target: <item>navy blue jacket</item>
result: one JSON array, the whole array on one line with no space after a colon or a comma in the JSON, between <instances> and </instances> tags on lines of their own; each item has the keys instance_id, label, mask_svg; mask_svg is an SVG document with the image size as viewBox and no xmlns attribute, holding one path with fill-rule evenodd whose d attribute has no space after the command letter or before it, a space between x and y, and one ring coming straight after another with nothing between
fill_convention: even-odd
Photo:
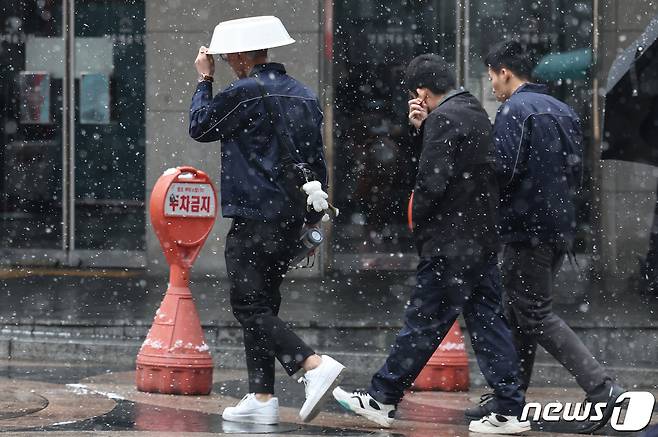
<instances>
[{"instance_id":1,"label":"navy blue jacket","mask_svg":"<svg viewBox=\"0 0 658 437\"><path fill-rule=\"evenodd\" d=\"M576 227L574 196L582 181L583 161L582 133L579 118L569 106L547 94L547 88L541 85L529 83L522 86L499 108L494 125L494 135L496 150L496 167L501 193L501 235L504 242L550 243L570 248L573 243Z\"/></svg>"},{"instance_id":2,"label":"navy blue jacket","mask_svg":"<svg viewBox=\"0 0 658 437\"><path fill-rule=\"evenodd\" d=\"M288 145L296 148L292 152L295 161L308 163L324 187L327 174L322 141L322 123L323 117L317 97L310 89L287 74L283 65L275 63L256 65L247 78L237 80L213 97L211 83L205 80L199 83L191 102L189 134L192 138L200 142L222 141L220 198L223 217L229 217L272 221L305 218L307 222L318 222L322 214L306 213L305 196L287 192L282 183L282 172L287 171L280 164L285 153L277 138L271 119L266 109L257 79L261 82L275 119L273 123L279 134L288 138Z\"/></svg>"}]
</instances>

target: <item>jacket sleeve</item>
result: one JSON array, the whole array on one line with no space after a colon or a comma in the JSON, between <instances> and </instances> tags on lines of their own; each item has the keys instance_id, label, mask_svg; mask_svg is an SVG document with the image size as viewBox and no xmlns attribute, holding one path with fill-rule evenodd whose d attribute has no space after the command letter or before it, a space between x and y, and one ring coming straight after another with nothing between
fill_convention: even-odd
<instances>
[{"instance_id":1,"label":"jacket sleeve","mask_svg":"<svg viewBox=\"0 0 658 437\"><path fill-rule=\"evenodd\" d=\"M415 222L420 222L434 213L434 205L440 202L447 188L448 182L452 176L455 165L455 155L459 140L458 132L447 118L437 114L427 119L423 125L424 130L422 150L420 155L418 171L414 193L413 217Z\"/></svg>"},{"instance_id":2,"label":"jacket sleeve","mask_svg":"<svg viewBox=\"0 0 658 437\"><path fill-rule=\"evenodd\" d=\"M236 88L229 88L221 92L213 98L212 93L212 84L207 81L202 81L198 85L196 90L192 98L190 109L190 115L189 134L195 140L201 142L210 142L224 139L230 137L238 128L240 124L240 111L237 110L241 102Z\"/></svg>"},{"instance_id":3,"label":"jacket sleeve","mask_svg":"<svg viewBox=\"0 0 658 437\"><path fill-rule=\"evenodd\" d=\"M514 175L519 169L521 150L521 143L524 132L524 122L519 114L515 113L510 105L503 105L497 114L494 125L493 130L495 149L495 166L498 179L501 186L505 186L510 183Z\"/></svg>"},{"instance_id":4,"label":"jacket sleeve","mask_svg":"<svg viewBox=\"0 0 658 437\"><path fill-rule=\"evenodd\" d=\"M317 177L317 179L322 185L324 191L328 192L327 168L325 158L322 132L323 124L323 116L318 103L318 111L319 115L316 124L316 135L312 150L312 154L308 160L311 168ZM315 224L319 222L324 214L324 212L317 212L311 208L311 211L307 211L305 218L305 223L310 224Z\"/></svg>"},{"instance_id":5,"label":"jacket sleeve","mask_svg":"<svg viewBox=\"0 0 658 437\"><path fill-rule=\"evenodd\" d=\"M316 143L314 149L314 154L311 165L323 186L325 189L327 186L327 168L324 153L323 134L323 115L318 106L319 115L317 122L317 132Z\"/></svg>"},{"instance_id":6,"label":"jacket sleeve","mask_svg":"<svg viewBox=\"0 0 658 437\"><path fill-rule=\"evenodd\" d=\"M412 125L410 125L409 130L409 136L411 143L413 156L413 159L418 160L422 149L422 143L424 132L424 122L422 123L419 129L416 128Z\"/></svg>"}]
</instances>

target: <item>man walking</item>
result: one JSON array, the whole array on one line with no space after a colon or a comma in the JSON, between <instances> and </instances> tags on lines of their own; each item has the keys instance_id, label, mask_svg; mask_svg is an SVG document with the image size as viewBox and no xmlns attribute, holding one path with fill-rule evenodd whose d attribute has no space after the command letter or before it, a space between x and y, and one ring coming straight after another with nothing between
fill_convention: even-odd
<instances>
[{"instance_id":1,"label":"man walking","mask_svg":"<svg viewBox=\"0 0 658 437\"><path fill-rule=\"evenodd\" d=\"M274 362L276 357L290 376L302 369L307 372L300 380L306 383L306 400L300 411L301 420L310 421L319 413L322 404L335 385L344 366L327 356L319 356L294 333L278 316L281 301L280 286L292 260L303 228L319 222L326 207L326 193L319 189L309 198L315 209L307 213L305 199L299 188L287 182L289 176L300 164L314 173L323 186L326 182L326 170L321 133L322 115L317 97L304 85L287 75L283 65L267 62L268 48L294 43L280 21L274 17L253 17L221 23L216 28L210 48L201 47L194 65L200 77L190 108L190 136L200 142L222 141L221 180L222 216L234 219L226 240L225 256L230 286L230 299L233 312L243 328L250 391L237 405L224 409L223 418L230 421L265 424L278 424L278 401L274 395ZM213 97L212 88L215 61L210 53L218 55L229 64L238 79Z\"/></svg>"},{"instance_id":2,"label":"man walking","mask_svg":"<svg viewBox=\"0 0 658 437\"><path fill-rule=\"evenodd\" d=\"M588 402L607 402L603 421L589 424L582 431L590 432L604 425L610 417L616 399L622 391L576 335L552 309L552 288L555 277L566 255L572 251L576 220L574 196L581 183L583 167L582 136L579 119L570 107L547 94L547 87L529 82L533 63L518 41L502 42L492 49L485 60L496 98L503 103L498 111L494 126L496 154L496 170L501 189L501 235L505 245L503 255L503 275L506 294L504 304L521 361L521 389L527 390L531 377L537 345L541 345L569 371L587 394ZM483 403L470 411L471 416L486 415L495 407L495 399L485 398Z\"/></svg>"},{"instance_id":3,"label":"man walking","mask_svg":"<svg viewBox=\"0 0 658 437\"><path fill-rule=\"evenodd\" d=\"M499 242L496 227L496 218L499 196L493 165L493 148L490 123L479 102L467 91L455 88L456 84L452 69L439 55L427 54L414 58L406 69L405 84L415 98L409 101L411 123L420 130L422 145L414 193L413 214L416 245L421 258L417 268L417 284L405 313L404 324L384 365L373 377L368 392L347 392L339 387L334 390L334 397L344 407L386 428L393 423L396 406L443 339L459 314L463 313L480 368L495 394L497 408L485 417L470 424L469 431L502 434L515 434L530 430L529 422L519 422L518 417L522 412L524 397L517 380L518 360L510 331L500 311L501 288L496 256Z\"/></svg>"}]
</instances>

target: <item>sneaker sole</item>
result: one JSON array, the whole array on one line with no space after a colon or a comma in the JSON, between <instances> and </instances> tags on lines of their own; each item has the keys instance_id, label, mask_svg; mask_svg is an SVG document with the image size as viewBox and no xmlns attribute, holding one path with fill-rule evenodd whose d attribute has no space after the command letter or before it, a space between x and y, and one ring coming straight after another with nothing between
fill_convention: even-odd
<instances>
[{"instance_id":1,"label":"sneaker sole","mask_svg":"<svg viewBox=\"0 0 658 437\"><path fill-rule=\"evenodd\" d=\"M226 416L222 413L222 419L226 421L240 423L245 423L263 425L278 425L279 421L278 417L267 417L252 415Z\"/></svg>"},{"instance_id":2,"label":"sneaker sole","mask_svg":"<svg viewBox=\"0 0 658 437\"><path fill-rule=\"evenodd\" d=\"M369 411L358 408L358 412L350 407L349 404L345 403L342 401L338 401L340 405L348 411L349 411L365 418L373 422L382 427L390 428L394 420L389 420L385 419L379 415L372 413Z\"/></svg>"},{"instance_id":3,"label":"sneaker sole","mask_svg":"<svg viewBox=\"0 0 658 437\"><path fill-rule=\"evenodd\" d=\"M579 434L591 434L599 430L608 424L611 418L614 408L606 408L605 410L604 417L600 421L594 422L587 422L587 424L583 426L578 428L575 432Z\"/></svg>"},{"instance_id":4,"label":"sneaker sole","mask_svg":"<svg viewBox=\"0 0 658 437\"><path fill-rule=\"evenodd\" d=\"M380 415L371 412L365 409L358 407L354 408L350 405L348 401L340 400L336 399L339 405L345 410L361 416L381 426L386 428L390 428L394 421L394 419L385 418Z\"/></svg>"},{"instance_id":5,"label":"sneaker sole","mask_svg":"<svg viewBox=\"0 0 658 437\"><path fill-rule=\"evenodd\" d=\"M330 377L325 380L320 390L319 389L320 395L312 402L308 402L311 400L306 400L300 411L299 416L303 422L308 422L314 419L320 412L321 408L330 396L334 388L340 384L342 373L345 367L341 365L335 368ZM311 409L307 412L305 409Z\"/></svg>"},{"instance_id":6,"label":"sneaker sole","mask_svg":"<svg viewBox=\"0 0 658 437\"><path fill-rule=\"evenodd\" d=\"M469 425L469 432L479 433L486 434L501 434L506 435L521 434L527 432L531 430L530 424L526 425L513 426L503 426L499 427L491 426L479 428L479 423L475 425Z\"/></svg>"}]
</instances>

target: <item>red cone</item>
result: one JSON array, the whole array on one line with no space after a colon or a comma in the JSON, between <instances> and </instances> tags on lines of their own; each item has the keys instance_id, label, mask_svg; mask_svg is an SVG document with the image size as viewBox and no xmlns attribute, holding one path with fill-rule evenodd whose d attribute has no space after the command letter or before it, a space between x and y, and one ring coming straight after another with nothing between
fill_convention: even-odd
<instances>
[{"instance_id":1,"label":"red cone","mask_svg":"<svg viewBox=\"0 0 658 437\"><path fill-rule=\"evenodd\" d=\"M212 386L213 363L189 287L189 272L214 224L217 207L216 192L209 177L203 172L191 167L180 167L166 171L158 180L151 195L150 210L152 223L170 267L170 282L163 301L155 316L153 324L137 356L136 383L138 390L147 392L190 395L210 393Z\"/></svg>"},{"instance_id":2,"label":"red cone","mask_svg":"<svg viewBox=\"0 0 658 437\"><path fill-rule=\"evenodd\" d=\"M462 333L456 320L446 336L412 385L412 389L430 391L467 391L469 388L469 380L468 357L466 353Z\"/></svg>"},{"instance_id":3,"label":"red cone","mask_svg":"<svg viewBox=\"0 0 658 437\"><path fill-rule=\"evenodd\" d=\"M185 280L180 281L187 275L187 271L180 271L178 266L172 266L170 284L164 299L156 314L153 324L138 354L136 382L138 390L146 392L189 395L210 393L212 385L213 364L209 349L205 341L199 317L190 291ZM180 274L180 280L175 279Z\"/></svg>"}]
</instances>

